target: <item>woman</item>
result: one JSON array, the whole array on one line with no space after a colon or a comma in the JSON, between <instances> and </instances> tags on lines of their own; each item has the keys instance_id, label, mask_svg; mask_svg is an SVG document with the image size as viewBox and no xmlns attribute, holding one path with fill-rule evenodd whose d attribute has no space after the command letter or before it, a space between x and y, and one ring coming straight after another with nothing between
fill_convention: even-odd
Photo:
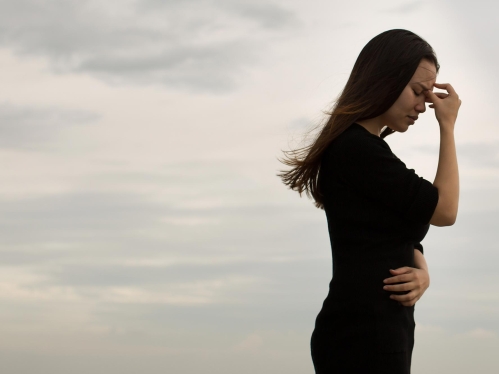
<instances>
[{"instance_id":1,"label":"woman","mask_svg":"<svg viewBox=\"0 0 499 374\"><path fill-rule=\"evenodd\" d=\"M454 127L461 101L451 85L435 83L439 67L435 53L428 43L411 31L397 29L384 32L372 39L361 51L344 89L335 104L329 118L310 146L287 152L283 163L293 168L279 174L286 185L300 193L304 191L315 200L316 206L325 210L332 248L333 274L328 294L318 315L311 340L311 352L316 373L363 373L401 374L409 373L414 342L414 305L429 285L429 277L421 242L431 226L451 226L457 217L459 188L458 169L454 139ZM425 102L433 109L440 128L440 149L437 173L433 183L420 177L393 154L384 138L394 132L404 133L426 109ZM444 89L449 93L433 93L433 87Z\"/></svg>"}]
</instances>

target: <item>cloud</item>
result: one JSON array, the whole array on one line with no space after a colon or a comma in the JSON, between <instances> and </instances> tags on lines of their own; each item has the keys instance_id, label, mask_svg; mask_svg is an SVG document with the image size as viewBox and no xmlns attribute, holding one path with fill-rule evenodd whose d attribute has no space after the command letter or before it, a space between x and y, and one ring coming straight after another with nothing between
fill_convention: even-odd
<instances>
[{"instance_id":1,"label":"cloud","mask_svg":"<svg viewBox=\"0 0 499 374\"><path fill-rule=\"evenodd\" d=\"M456 150L459 162L463 161L463 165L468 165L474 167L480 167L499 168L499 142L481 142L475 143L456 144ZM439 147L437 146L425 145L415 146L415 150L426 152L438 155Z\"/></svg>"},{"instance_id":2,"label":"cloud","mask_svg":"<svg viewBox=\"0 0 499 374\"><path fill-rule=\"evenodd\" d=\"M260 349L263 345L264 342L260 334L259 334L255 332L249 335L236 345L235 348L236 351L252 351Z\"/></svg>"},{"instance_id":3,"label":"cloud","mask_svg":"<svg viewBox=\"0 0 499 374\"><path fill-rule=\"evenodd\" d=\"M14 2L0 0L0 44L20 54L46 57L53 71L61 73L74 72L86 73L112 84L161 84L173 88L191 91L219 93L233 90L237 85L239 76L261 58L269 44L268 38L300 25L297 17L290 11L278 5L267 2L241 2L192 0L184 2L136 1L119 2L75 1L62 1L40 2L33 0L21 0Z\"/></svg>"},{"instance_id":4,"label":"cloud","mask_svg":"<svg viewBox=\"0 0 499 374\"><path fill-rule=\"evenodd\" d=\"M467 335L474 338L483 339L497 338L497 333L494 331L489 330L481 328L477 328L470 331L465 335Z\"/></svg>"},{"instance_id":5,"label":"cloud","mask_svg":"<svg viewBox=\"0 0 499 374\"><path fill-rule=\"evenodd\" d=\"M290 234L299 224L304 230L321 231L317 236L327 245L325 222L321 226L299 209L254 201L259 196L248 196L248 191L255 192L254 187L237 174L224 173L220 165L199 164L197 168L187 163L167 166L164 173L111 172L87 176L78 184L81 190L32 198L0 201L3 213L0 222L0 255L4 274L10 269L8 278L0 279L0 295L11 300L92 300L96 302L186 305L239 303L265 305L275 302L274 295L286 282L292 292L280 292L281 300L293 298L292 293L307 286L301 281L316 268L318 248L311 252L309 238L293 238ZM191 198L209 198L213 192L226 196L231 193L239 197L245 195L253 199L235 204L214 198L215 203L197 206ZM149 183L165 188L166 201L159 202L145 194L136 193ZM174 181L185 186L181 192L170 195L166 191ZM16 278L11 277L14 270L23 272ZM182 224L187 220L196 221L188 225ZM293 269L295 275L290 278L288 272ZM189 198L191 204L183 204ZM129 188L135 192L124 192Z\"/></svg>"},{"instance_id":6,"label":"cloud","mask_svg":"<svg viewBox=\"0 0 499 374\"><path fill-rule=\"evenodd\" d=\"M75 126L84 125L98 120L101 116L89 111L52 108L46 108L23 106L2 103L0 106L0 148L5 149L48 150L53 146L61 133Z\"/></svg>"},{"instance_id":7,"label":"cloud","mask_svg":"<svg viewBox=\"0 0 499 374\"><path fill-rule=\"evenodd\" d=\"M2 240L4 250L8 244L13 246L21 244L26 248L53 242L85 245L105 240L122 242L136 234L142 229L157 223L168 208L162 207L135 194L121 193L117 191L113 193L87 191L39 197L35 198L0 202L4 213L1 223Z\"/></svg>"}]
</instances>

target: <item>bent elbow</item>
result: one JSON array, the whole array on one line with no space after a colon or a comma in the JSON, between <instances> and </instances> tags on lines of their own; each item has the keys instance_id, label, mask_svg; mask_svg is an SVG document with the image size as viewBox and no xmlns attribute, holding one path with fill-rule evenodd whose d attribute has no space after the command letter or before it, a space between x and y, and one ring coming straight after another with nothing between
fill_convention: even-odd
<instances>
[{"instance_id":1,"label":"bent elbow","mask_svg":"<svg viewBox=\"0 0 499 374\"><path fill-rule=\"evenodd\" d=\"M452 215L449 219L449 223L448 226L450 226L454 225L457 219L457 214Z\"/></svg>"},{"instance_id":2,"label":"bent elbow","mask_svg":"<svg viewBox=\"0 0 499 374\"><path fill-rule=\"evenodd\" d=\"M441 226L453 226L455 224L457 217L457 215L451 215L453 216L449 216L445 217L444 221L442 222Z\"/></svg>"},{"instance_id":3,"label":"bent elbow","mask_svg":"<svg viewBox=\"0 0 499 374\"><path fill-rule=\"evenodd\" d=\"M444 199L440 198L439 199L436 206L432 216L430 220L430 224L437 226L451 226L455 224L457 218L458 206L456 202L450 202Z\"/></svg>"},{"instance_id":4,"label":"bent elbow","mask_svg":"<svg viewBox=\"0 0 499 374\"><path fill-rule=\"evenodd\" d=\"M457 214L449 215L438 214L434 214L429 223L432 225L436 226L441 227L451 226L455 224L457 216Z\"/></svg>"}]
</instances>

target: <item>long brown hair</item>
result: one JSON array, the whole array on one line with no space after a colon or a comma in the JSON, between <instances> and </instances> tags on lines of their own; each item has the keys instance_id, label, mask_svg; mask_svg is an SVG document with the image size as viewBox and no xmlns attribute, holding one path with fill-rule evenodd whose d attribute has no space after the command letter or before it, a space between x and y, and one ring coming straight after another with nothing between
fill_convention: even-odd
<instances>
[{"instance_id":1,"label":"long brown hair","mask_svg":"<svg viewBox=\"0 0 499 374\"><path fill-rule=\"evenodd\" d=\"M318 180L322 155L331 142L344 131L354 122L377 117L387 111L399 97L403 90L410 81L422 59L426 59L435 64L437 74L440 67L435 53L431 46L422 38L410 31L402 29L392 29L384 32L371 39L361 51L355 63L347 83L333 106L331 112L326 112L330 117L310 145L284 152L285 157L279 161L292 168L277 175L282 178L283 183L300 194L305 191L307 195L315 200L316 207L323 209L323 197L320 191ZM395 131L387 127L379 134L383 139Z\"/></svg>"}]
</instances>

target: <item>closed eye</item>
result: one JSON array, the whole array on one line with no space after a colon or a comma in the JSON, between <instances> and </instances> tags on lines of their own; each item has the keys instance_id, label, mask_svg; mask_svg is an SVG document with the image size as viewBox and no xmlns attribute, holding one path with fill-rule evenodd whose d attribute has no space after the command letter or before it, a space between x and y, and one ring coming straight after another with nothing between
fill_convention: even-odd
<instances>
[{"instance_id":1,"label":"closed eye","mask_svg":"<svg viewBox=\"0 0 499 374\"><path fill-rule=\"evenodd\" d=\"M413 91L416 95L417 96L418 96L422 93L417 93L417 92L413 90Z\"/></svg>"}]
</instances>

